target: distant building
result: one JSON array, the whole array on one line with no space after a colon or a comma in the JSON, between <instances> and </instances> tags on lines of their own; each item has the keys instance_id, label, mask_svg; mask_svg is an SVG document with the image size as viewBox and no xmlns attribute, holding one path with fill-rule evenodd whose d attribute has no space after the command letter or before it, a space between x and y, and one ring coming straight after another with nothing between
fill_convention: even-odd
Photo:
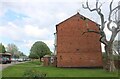
<instances>
[{"instance_id":1,"label":"distant building","mask_svg":"<svg viewBox=\"0 0 120 79\"><path fill-rule=\"evenodd\" d=\"M76 14L62 22L57 25L56 26L56 31L55 35L56 39L55 42L56 42L55 46L55 50L57 59L57 67L102 67L102 59L101 44L99 40L100 39L100 35L95 33L84 33L89 29L96 30L94 31L99 31L98 24L87 18L83 16L78 13Z\"/></svg>"},{"instance_id":2,"label":"distant building","mask_svg":"<svg viewBox=\"0 0 120 79\"><path fill-rule=\"evenodd\" d=\"M51 56L49 55L45 55L42 59L43 65L46 66L56 66L56 56L52 55Z\"/></svg>"}]
</instances>

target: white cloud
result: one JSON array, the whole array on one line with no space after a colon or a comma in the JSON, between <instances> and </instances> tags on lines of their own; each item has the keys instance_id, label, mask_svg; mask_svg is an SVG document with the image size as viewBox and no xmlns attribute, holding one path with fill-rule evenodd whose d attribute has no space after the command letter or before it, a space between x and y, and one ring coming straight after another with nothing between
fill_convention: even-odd
<instances>
[{"instance_id":1,"label":"white cloud","mask_svg":"<svg viewBox=\"0 0 120 79\"><path fill-rule=\"evenodd\" d=\"M49 30L46 28L41 29L41 28L34 26L30 25L26 25L24 28L24 31L27 35L28 36L40 38L41 36L42 38L47 36L48 34L49 36Z\"/></svg>"},{"instance_id":2,"label":"white cloud","mask_svg":"<svg viewBox=\"0 0 120 79\"><path fill-rule=\"evenodd\" d=\"M22 27L18 26L11 22L7 22L9 23L5 26L0 26L0 36L1 38L5 37L7 39L9 38L10 39L15 42L16 45L19 46L18 48L24 51L23 49L25 49L25 48L29 51L31 47L33 44L34 43L37 41L42 41L46 43L50 48L53 52L54 45L53 47L54 41L53 34L51 29L47 28L42 28L42 29L37 26L27 25L26 25ZM6 45L7 47L7 44L3 42L5 46ZM8 43L12 43L14 42L10 42L10 40L9 41ZM28 56L28 51L27 54Z\"/></svg>"},{"instance_id":3,"label":"white cloud","mask_svg":"<svg viewBox=\"0 0 120 79\"><path fill-rule=\"evenodd\" d=\"M6 37L7 38L11 38L15 40L20 39L21 35L19 34L22 32L22 28L18 27L13 23L11 22L7 22L9 23L5 26L0 26L0 36Z\"/></svg>"},{"instance_id":4,"label":"white cloud","mask_svg":"<svg viewBox=\"0 0 120 79\"><path fill-rule=\"evenodd\" d=\"M24 40L24 42L22 43L25 43L20 46L23 47L30 49L31 47L34 43L34 41L30 40Z\"/></svg>"},{"instance_id":5,"label":"white cloud","mask_svg":"<svg viewBox=\"0 0 120 79\"><path fill-rule=\"evenodd\" d=\"M52 40L44 40L44 41L48 46L51 50L53 53L54 49L54 39L50 39Z\"/></svg>"},{"instance_id":6,"label":"white cloud","mask_svg":"<svg viewBox=\"0 0 120 79\"><path fill-rule=\"evenodd\" d=\"M45 2L50 3L53 2L51 3L56 2L79 2L80 0L74 0L75 1L71 0L67 1L69 0L20 0L19 2L25 3L28 2L36 3L40 2L44 3L43 2L47 3ZM18 0L10 0L9 2L18 2ZM7 2L9 1L7 0L0 0L2 1ZM85 0L81 0L82 1L83 1Z\"/></svg>"},{"instance_id":7,"label":"white cloud","mask_svg":"<svg viewBox=\"0 0 120 79\"><path fill-rule=\"evenodd\" d=\"M65 20L66 19L68 15L67 14L63 12L60 12L56 14L56 17L60 20Z\"/></svg>"}]
</instances>

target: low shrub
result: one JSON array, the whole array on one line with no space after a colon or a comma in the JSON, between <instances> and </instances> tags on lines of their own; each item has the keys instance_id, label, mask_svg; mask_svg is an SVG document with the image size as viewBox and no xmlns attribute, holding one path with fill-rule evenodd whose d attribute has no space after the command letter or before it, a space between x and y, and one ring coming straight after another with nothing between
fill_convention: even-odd
<instances>
[{"instance_id":1,"label":"low shrub","mask_svg":"<svg viewBox=\"0 0 120 79\"><path fill-rule=\"evenodd\" d=\"M35 61L28 62L31 64L40 65L41 65L41 62L37 60Z\"/></svg>"},{"instance_id":2,"label":"low shrub","mask_svg":"<svg viewBox=\"0 0 120 79\"><path fill-rule=\"evenodd\" d=\"M46 77L46 73L42 72L41 72L38 70L33 69L29 69L25 71L23 77L29 77L29 79L41 79L42 76L42 78Z\"/></svg>"}]
</instances>

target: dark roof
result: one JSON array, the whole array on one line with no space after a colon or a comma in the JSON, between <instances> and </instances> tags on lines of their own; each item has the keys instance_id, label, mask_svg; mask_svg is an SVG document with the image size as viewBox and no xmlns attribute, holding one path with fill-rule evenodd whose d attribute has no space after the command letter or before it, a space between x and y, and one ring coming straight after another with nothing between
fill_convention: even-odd
<instances>
[{"instance_id":1,"label":"dark roof","mask_svg":"<svg viewBox=\"0 0 120 79\"><path fill-rule=\"evenodd\" d=\"M56 25L57 26L63 23L71 18L75 16L79 16L87 19L91 21L100 26L100 24L96 23L96 22L80 14L79 13L78 11L77 14L76 14L65 20Z\"/></svg>"},{"instance_id":2,"label":"dark roof","mask_svg":"<svg viewBox=\"0 0 120 79\"><path fill-rule=\"evenodd\" d=\"M9 53L0 53L0 55L12 55Z\"/></svg>"}]
</instances>

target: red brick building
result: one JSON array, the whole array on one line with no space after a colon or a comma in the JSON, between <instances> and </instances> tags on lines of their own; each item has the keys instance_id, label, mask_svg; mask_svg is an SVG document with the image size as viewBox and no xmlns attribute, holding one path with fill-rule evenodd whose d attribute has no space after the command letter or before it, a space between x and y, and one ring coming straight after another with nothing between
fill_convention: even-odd
<instances>
[{"instance_id":1,"label":"red brick building","mask_svg":"<svg viewBox=\"0 0 120 79\"><path fill-rule=\"evenodd\" d=\"M102 67L102 58L101 45L99 41L100 36L98 34L94 33L83 33L87 31L87 29L92 29L98 31L98 24L87 18L83 16L78 13L76 14L62 22L57 25L56 26L56 44L55 44L57 56L57 67Z\"/></svg>"}]
</instances>

